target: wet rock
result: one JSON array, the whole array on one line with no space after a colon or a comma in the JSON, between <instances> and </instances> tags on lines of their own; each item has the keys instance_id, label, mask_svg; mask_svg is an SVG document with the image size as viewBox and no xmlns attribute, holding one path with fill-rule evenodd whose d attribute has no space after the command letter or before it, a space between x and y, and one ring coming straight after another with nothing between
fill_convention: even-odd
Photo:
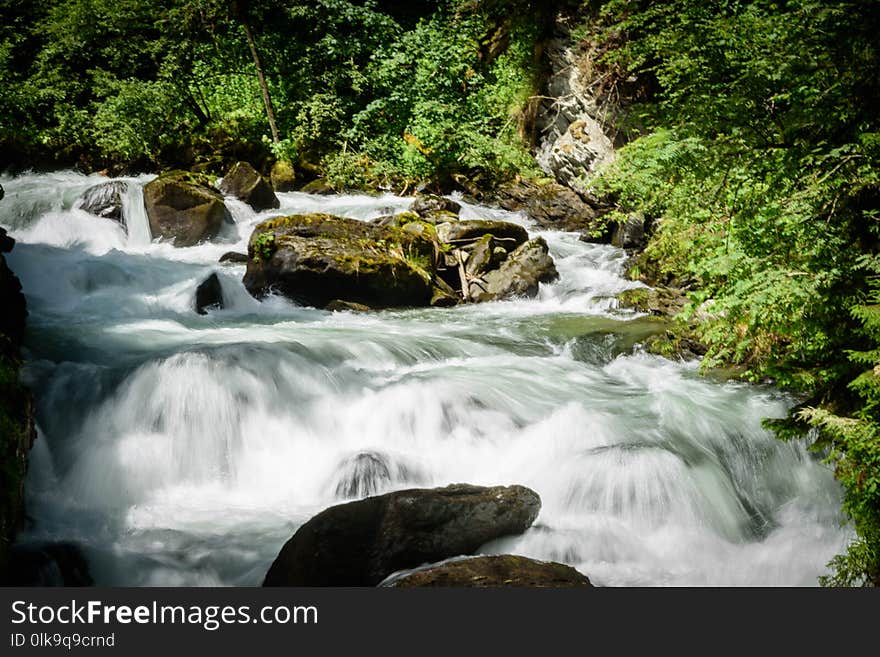
<instances>
[{"instance_id":1,"label":"wet rock","mask_svg":"<svg viewBox=\"0 0 880 657\"><path fill-rule=\"evenodd\" d=\"M528 233L524 227L509 222L482 220L469 220L441 224L436 227L436 233L439 240L452 245L461 245L481 239L486 235L492 235L496 243L503 246L507 251L512 251L528 240Z\"/></svg>"},{"instance_id":2,"label":"wet rock","mask_svg":"<svg viewBox=\"0 0 880 657\"><path fill-rule=\"evenodd\" d=\"M95 585L86 560L78 545L70 543L51 543L40 545L18 545L13 547L11 559L11 579L9 583L13 586L37 586L41 587L58 586L74 586L85 587Z\"/></svg>"},{"instance_id":3,"label":"wet rock","mask_svg":"<svg viewBox=\"0 0 880 657\"><path fill-rule=\"evenodd\" d=\"M457 220L461 209L461 205L453 200L444 197L433 195L424 195L416 197L409 209L424 219L434 224Z\"/></svg>"},{"instance_id":4,"label":"wet rock","mask_svg":"<svg viewBox=\"0 0 880 657\"><path fill-rule=\"evenodd\" d=\"M406 230L322 214L308 214L273 219L257 225L251 237L248 252L249 258L244 283L250 293L259 299L274 290L299 303L323 308L333 300L339 299L376 308L419 306L427 305L431 297L435 243L426 236L414 234Z\"/></svg>"},{"instance_id":5,"label":"wet rock","mask_svg":"<svg viewBox=\"0 0 880 657\"><path fill-rule=\"evenodd\" d=\"M278 208L280 203L269 183L247 162L236 162L224 177L219 186L220 191L226 194L234 196L248 204L256 213L268 209Z\"/></svg>"},{"instance_id":6,"label":"wet rock","mask_svg":"<svg viewBox=\"0 0 880 657\"><path fill-rule=\"evenodd\" d=\"M326 195L330 195L336 193L331 184L325 178L318 178L307 183L299 189L300 192L309 194Z\"/></svg>"},{"instance_id":7,"label":"wet rock","mask_svg":"<svg viewBox=\"0 0 880 657\"><path fill-rule=\"evenodd\" d=\"M588 203L578 194L569 188L554 182L540 183L522 181L501 185L495 192L495 201L504 209L523 212L540 226L546 229L601 234L607 232L606 224L592 204Z\"/></svg>"},{"instance_id":8,"label":"wet rock","mask_svg":"<svg viewBox=\"0 0 880 657\"><path fill-rule=\"evenodd\" d=\"M334 492L337 497L349 499L358 499L372 495L392 484L405 481L419 481L423 478L420 473L382 453L370 451L361 452L346 458L340 463L335 479Z\"/></svg>"},{"instance_id":9,"label":"wet rock","mask_svg":"<svg viewBox=\"0 0 880 657\"><path fill-rule=\"evenodd\" d=\"M4 198L5 194L5 192L1 184L0 186L0 200L2 200Z\"/></svg>"},{"instance_id":10,"label":"wet rock","mask_svg":"<svg viewBox=\"0 0 880 657\"><path fill-rule=\"evenodd\" d=\"M532 297L537 295L540 283L549 283L560 277L554 263L548 252L548 247L543 237L537 237L521 245L507 257L498 269L486 272L483 276L470 282L469 295L475 301L481 302L504 299L521 296Z\"/></svg>"},{"instance_id":11,"label":"wet rock","mask_svg":"<svg viewBox=\"0 0 880 657\"><path fill-rule=\"evenodd\" d=\"M629 308L652 315L672 318L679 314L687 303L687 296L683 290L662 286L654 287L640 287L624 291L618 295L619 305L623 308Z\"/></svg>"},{"instance_id":12,"label":"wet rock","mask_svg":"<svg viewBox=\"0 0 880 657\"><path fill-rule=\"evenodd\" d=\"M207 278L197 287L195 295L195 309L198 314L205 315L209 309L222 309L224 305L221 283L216 273L213 273Z\"/></svg>"},{"instance_id":13,"label":"wet rock","mask_svg":"<svg viewBox=\"0 0 880 657\"><path fill-rule=\"evenodd\" d=\"M220 258L218 262L223 263L238 264L242 264L247 262L248 258L247 254L243 253L233 252L225 252Z\"/></svg>"},{"instance_id":14,"label":"wet rock","mask_svg":"<svg viewBox=\"0 0 880 657\"><path fill-rule=\"evenodd\" d=\"M308 520L284 546L266 575L264 586L374 586L393 572L452 557L471 553L492 539L523 532L533 523L540 509L540 498L533 490L520 486L488 488L459 484L443 488L403 490L331 507Z\"/></svg>"},{"instance_id":15,"label":"wet rock","mask_svg":"<svg viewBox=\"0 0 880 657\"><path fill-rule=\"evenodd\" d=\"M181 171L173 171L162 174L144 187L144 199L151 230L154 237L160 237L173 240L175 246L184 247L212 239L219 234L224 224L232 221L221 194L214 189L208 176Z\"/></svg>"},{"instance_id":16,"label":"wet rock","mask_svg":"<svg viewBox=\"0 0 880 657\"><path fill-rule=\"evenodd\" d=\"M18 530L22 527L25 515L24 502L24 484L28 467L28 455L36 438L35 407L30 391L20 383L21 356L20 349L24 335L27 313L26 301L20 281L8 267L4 256L0 255L0 342L0 462L3 466L0 470L0 584L8 582L15 569L10 567L10 547ZM16 242L7 236L5 229L0 228L0 253L10 251Z\"/></svg>"},{"instance_id":17,"label":"wet rock","mask_svg":"<svg viewBox=\"0 0 880 657\"><path fill-rule=\"evenodd\" d=\"M449 586L482 588L491 587L542 587L557 588L592 587L591 582L586 576L569 566L560 563L539 561L521 556L507 555L498 555L452 560L412 572L388 582L389 586L399 588L422 587L445 587Z\"/></svg>"},{"instance_id":18,"label":"wet rock","mask_svg":"<svg viewBox=\"0 0 880 657\"><path fill-rule=\"evenodd\" d=\"M125 226L123 215L123 200L127 192L127 183L120 181L110 181L88 188L74 204L74 208L81 209L96 216L114 220Z\"/></svg>"},{"instance_id":19,"label":"wet rock","mask_svg":"<svg viewBox=\"0 0 880 657\"><path fill-rule=\"evenodd\" d=\"M363 312L372 310L369 306L362 304L338 299L334 299L325 306L325 309L331 311L344 311Z\"/></svg>"},{"instance_id":20,"label":"wet rock","mask_svg":"<svg viewBox=\"0 0 880 657\"><path fill-rule=\"evenodd\" d=\"M291 162L286 160L279 160L274 163L270 172L270 181L273 188L276 192L289 192L295 190L295 173L294 168Z\"/></svg>"},{"instance_id":21,"label":"wet rock","mask_svg":"<svg viewBox=\"0 0 880 657\"><path fill-rule=\"evenodd\" d=\"M421 217L414 212L406 211L404 212L392 215L384 215L370 220L370 223L382 226L401 227L409 223L421 221Z\"/></svg>"}]
</instances>

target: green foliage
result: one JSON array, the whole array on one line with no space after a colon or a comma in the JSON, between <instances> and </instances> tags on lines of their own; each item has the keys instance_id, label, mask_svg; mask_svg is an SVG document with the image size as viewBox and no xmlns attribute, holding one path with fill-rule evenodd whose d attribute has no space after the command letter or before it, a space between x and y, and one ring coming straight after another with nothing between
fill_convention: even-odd
<instances>
[{"instance_id":1,"label":"green foliage","mask_svg":"<svg viewBox=\"0 0 880 657\"><path fill-rule=\"evenodd\" d=\"M831 437L837 474L847 493L845 508L853 518L860 537L849 554L836 560L837 574L826 583L877 581L877 538L880 528L876 490L878 454L876 370L858 375L858 368L877 363L874 307L864 304L871 283L867 260L875 263L880 243L880 157L876 111L880 97L876 35L880 29L880 6L855 2L690 2L683 0L660 3L613 0L603 7L609 40L625 36L626 46L606 55L616 65L639 74L654 91L653 102L639 104L631 114L633 140L603 174L600 187L616 198L622 212L641 210L658 221L645 258L661 277L690 285L694 290L685 318L699 318L700 337L709 347L705 365L732 364L744 365L746 378L772 381L807 393L816 402L793 420L808 421Z\"/></svg>"},{"instance_id":2,"label":"green foliage","mask_svg":"<svg viewBox=\"0 0 880 657\"><path fill-rule=\"evenodd\" d=\"M274 232L262 232L253 239L251 257L253 261L258 263L262 261L267 261L271 259L275 252L277 247Z\"/></svg>"}]
</instances>

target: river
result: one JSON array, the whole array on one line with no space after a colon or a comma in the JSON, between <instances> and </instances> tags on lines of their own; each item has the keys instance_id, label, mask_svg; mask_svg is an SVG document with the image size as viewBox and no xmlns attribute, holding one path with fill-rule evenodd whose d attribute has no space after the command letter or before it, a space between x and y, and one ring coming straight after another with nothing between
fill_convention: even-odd
<instances>
[{"instance_id":1,"label":"river","mask_svg":"<svg viewBox=\"0 0 880 657\"><path fill-rule=\"evenodd\" d=\"M614 247L582 243L574 233L539 231L520 215L463 203L462 217L512 220L545 237L562 278L531 299L448 308L354 313L300 308L279 297L254 300L241 284L245 266L216 263L225 251L244 251L254 224L271 216L317 210L364 220L408 208L412 199L390 196L279 194L281 209L256 214L235 199L226 199L235 221L219 242L183 248L151 241L141 193L150 176L131 178L124 208L128 229L73 208L82 191L105 178L60 172L0 178L7 196L0 204L0 222L18 242L7 261L22 281L30 311L24 379L36 392L39 436L31 455L27 486L28 526L20 542L63 541L80 544L97 584L127 586L257 586L282 545L302 522L327 506L377 492L452 483L523 484L539 492L544 505L534 526L523 535L484 545L483 553L513 553L571 564L600 585L812 585L851 536L840 517L841 492L829 468L797 442L781 443L761 427L762 417L783 417L793 400L773 388L702 378L694 362L676 362L642 352L638 343L657 329L657 322L617 308L613 295L635 284L621 277L625 254ZM201 316L193 311L194 288L213 271L220 277L226 307Z\"/></svg>"}]
</instances>

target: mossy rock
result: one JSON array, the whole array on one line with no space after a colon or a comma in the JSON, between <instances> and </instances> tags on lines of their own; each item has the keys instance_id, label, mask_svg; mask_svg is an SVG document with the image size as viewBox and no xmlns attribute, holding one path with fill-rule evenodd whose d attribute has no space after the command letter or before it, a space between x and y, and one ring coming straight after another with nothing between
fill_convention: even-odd
<instances>
[{"instance_id":1,"label":"mossy rock","mask_svg":"<svg viewBox=\"0 0 880 657\"><path fill-rule=\"evenodd\" d=\"M258 213L264 210L278 208L280 203L271 186L248 162L237 162L230 169L220 183L220 191L233 196L246 203Z\"/></svg>"},{"instance_id":2,"label":"mossy rock","mask_svg":"<svg viewBox=\"0 0 880 657\"><path fill-rule=\"evenodd\" d=\"M276 218L259 224L250 238L248 253L249 258L244 283L249 292L259 298L274 290L299 303L320 307L340 299L374 308L424 306L430 302L433 288L435 243L427 232L420 234L392 226L383 226L325 214L305 214Z\"/></svg>"},{"instance_id":3,"label":"mossy rock","mask_svg":"<svg viewBox=\"0 0 880 657\"><path fill-rule=\"evenodd\" d=\"M441 242L448 243L455 246L461 246L478 240L487 235L492 235L497 243L502 246L510 253L528 240L528 232L521 226L509 222L485 220L465 220L467 221L450 222L437 225L436 230L438 238Z\"/></svg>"},{"instance_id":4,"label":"mossy rock","mask_svg":"<svg viewBox=\"0 0 880 657\"><path fill-rule=\"evenodd\" d=\"M190 246L217 237L225 222L231 222L231 218L220 193L213 188L211 176L184 171L171 171L162 174L144 187L144 201L152 235L173 240L175 246Z\"/></svg>"},{"instance_id":5,"label":"mossy rock","mask_svg":"<svg viewBox=\"0 0 880 657\"><path fill-rule=\"evenodd\" d=\"M619 305L624 308L629 308L645 313L672 318L678 315L688 302L687 298L684 292L678 289L660 286L653 288L634 288L623 292L618 295Z\"/></svg>"},{"instance_id":6,"label":"mossy rock","mask_svg":"<svg viewBox=\"0 0 880 657\"><path fill-rule=\"evenodd\" d=\"M292 163L287 160L279 160L274 163L270 172L270 181L273 188L276 192L289 192L295 190L296 180L295 171Z\"/></svg>"}]
</instances>

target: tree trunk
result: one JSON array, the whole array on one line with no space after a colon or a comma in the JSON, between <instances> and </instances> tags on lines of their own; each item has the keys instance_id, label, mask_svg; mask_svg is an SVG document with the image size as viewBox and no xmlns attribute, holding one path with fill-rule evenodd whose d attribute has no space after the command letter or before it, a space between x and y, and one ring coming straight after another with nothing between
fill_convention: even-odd
<instances>
[{"instance_id":1,"label":"tree trunk","mask_svg":"<svg viewBox=\"0 0 880 657\"><path fill-rule=\"evenodd\" d=\"M250 49L255 66L267 115L272 137L274 143L280 142L274 111L256 45L253 35L247 22L244 18L240 18L241 23Z\"/></svg>"}]
</instances>

